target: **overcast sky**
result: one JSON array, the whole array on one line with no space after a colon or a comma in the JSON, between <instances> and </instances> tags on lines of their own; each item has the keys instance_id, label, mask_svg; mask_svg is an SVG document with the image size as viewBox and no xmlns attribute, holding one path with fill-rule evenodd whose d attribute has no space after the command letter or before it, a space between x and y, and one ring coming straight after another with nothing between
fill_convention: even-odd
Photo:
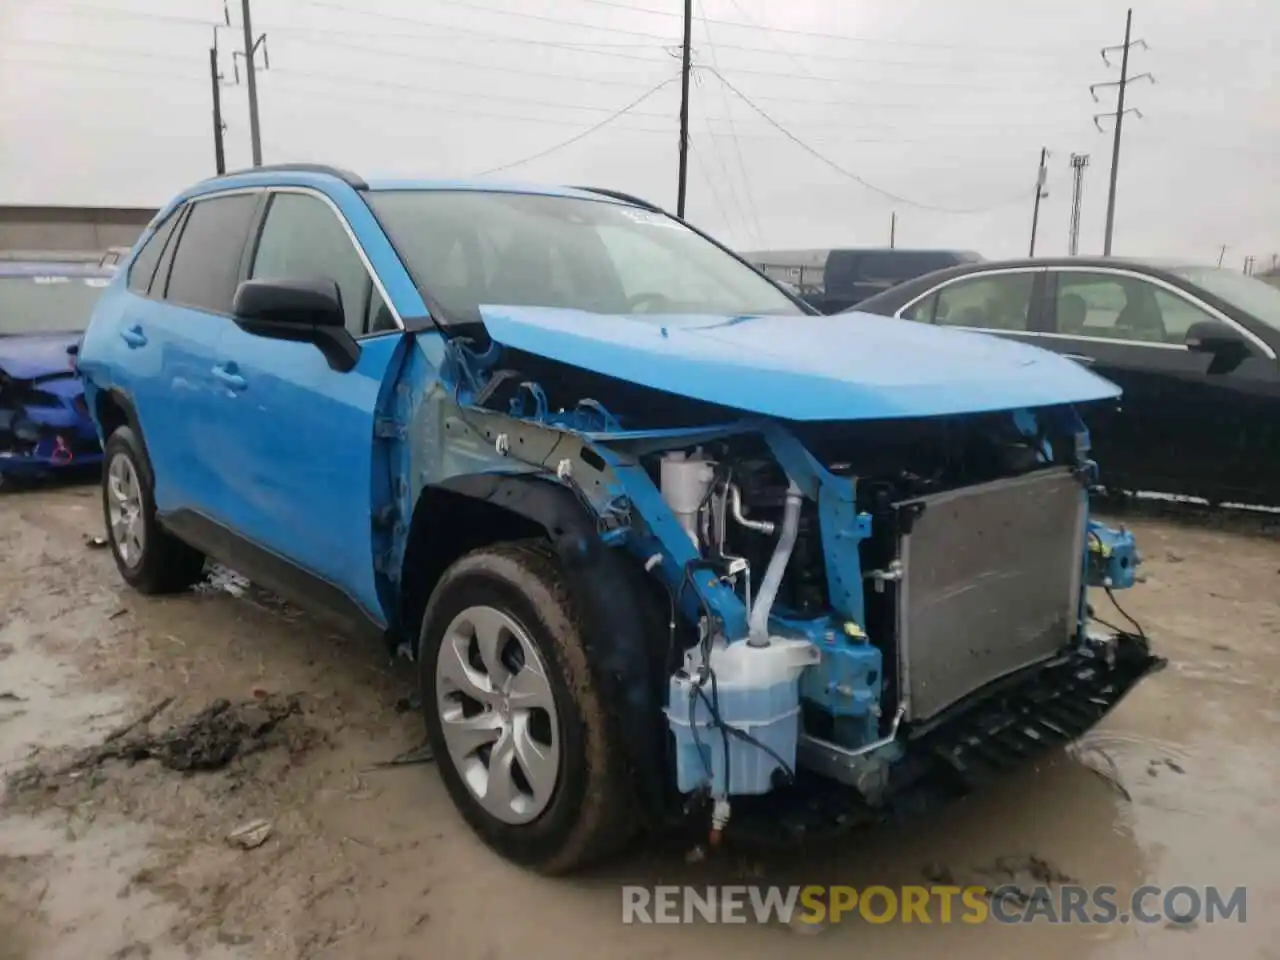
<instances>
[{"instance_id":1,"label":"overcast sky","mask_svg":"<svg viewBox=\"0 0 1280 960\"><path fill-rule=\"evenodd\" d=\"M1049 148L1048 196L1042 207L1038 253L1066 252L1071 194L1070 153L1088 153L1080 252L1101 250L1113 121L1093 115L1115 110L1113 86L1090 96L1089 84L1117 79L1098 49L1122 42L1126 3L1112 0L696 0L688 218L741 249L887 243L891 211L897 211L899 245L964 247L994 257L1026 254L1039 150ZM253 0L254 33L266 33L270 67L259 79L264 160L325 160L372 175L469 176L499 167L505 179L612 186L675 209L682 0ZM0 203L154 205L214 169L208 53L223 0L0 0ZM1123 145L1114 253L1215 259L1225 243L1227 264L1280 252L1280 4L1269 0L1137 0L1134 35L1150 45L1132 52L1131 72L1155 75L1130 87ZM232 27L218 30L229 167L250 164L246 89L236 84L232 51L241 44L239 0L230 0ZM633 109L587 134L630 103Z\"/></svg>"}]
</instances>

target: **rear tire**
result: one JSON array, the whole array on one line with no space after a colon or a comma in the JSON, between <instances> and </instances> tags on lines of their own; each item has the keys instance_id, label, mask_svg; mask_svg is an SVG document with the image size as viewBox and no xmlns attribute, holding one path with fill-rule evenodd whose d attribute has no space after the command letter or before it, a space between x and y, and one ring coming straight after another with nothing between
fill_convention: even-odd
<instances>
[{"instance_id":1,"label":"rear tire","mask_svg":"<svg viewBox=\"0 0 1280 960\"><path fill-rule=\"evenodd\" d=\"M427 731L445 786L462 816L487 845L508 859L547 875L566 874L618 851L634 833L636 824L629 798L623 752L588 661L583 628L558 559L544 541L525 541L483 548L466 555L447 570L434 591L424 616L418 651L421 691Z\"/></svg>"},{"instance_id":2,"label":"rear tire","mask_svg":"<svg viewBox=\"0 0 1280 960\"><path fill-rule=\"evenodd\" d=\"M141 593L152 595L181 592L199 581L203 575L205 556L161 527L156 517L151 468L141 443L130 427L121 425L112 433L104 448L102 487L104 521L107 535L118 570L125 581Z\"/></svg>"}]
</instances>

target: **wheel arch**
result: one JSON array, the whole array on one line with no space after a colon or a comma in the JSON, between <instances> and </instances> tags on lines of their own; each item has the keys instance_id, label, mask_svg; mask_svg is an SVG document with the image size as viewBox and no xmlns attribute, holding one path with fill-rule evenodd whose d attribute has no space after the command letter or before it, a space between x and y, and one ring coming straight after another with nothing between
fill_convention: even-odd
<instances>
[{"instance_id":1,"label":"wheel arch","mask_svg":"<svg viewBox=\"0 0 1280 960\"><path fill-rule=\"evenodd\" d=\"M121 426L127 426L132 430L141 448L143 461L139 466L148 473L148 482L154 483L154 479L151 475L151 467L148 448L136 407L131 398L123 391L118 388L111 388L98 391L94 401L93 414L101 435L100 439L104 448L113 433Z\"/></svg>"},{"instance_id":2,"label":"wheel arch","mask_svg":"<svg viewBox=\"0 0 1280 960\"><path fill-rule=\"evenodd\" d=\"M479 474L455 478L424 488L415 504L401 576L400 613L405 634L416 639L430 595L448 566L468 552L498 543L531 538L547 539L561 562L588 635L584 640L590 667L605 696L616 708L614 717L644 818L653 822L665 815L670 798L665 762L666 730L661 709L663 704L666 611L659 584L646 575L640 562L620 549L606 546L598 535L595 518L568 488L544 478L509 474Z\"/></svg>"}]
</instances>

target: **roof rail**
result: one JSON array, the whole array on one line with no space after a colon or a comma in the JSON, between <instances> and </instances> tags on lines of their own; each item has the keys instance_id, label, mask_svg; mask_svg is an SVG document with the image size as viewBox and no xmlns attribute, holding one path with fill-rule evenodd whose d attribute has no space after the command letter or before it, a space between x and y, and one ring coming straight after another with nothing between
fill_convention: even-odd
<instances>
[{"instance_id":1,"label":"roof rail","mask_svg":"<svg viewBox=\"0 0 1280 960\"><path fill-rule=\"evenodd\" d=\"M304 162L292 162L266 165L227 172L208 179L215 180L248 174L282 172L308 173L334 176L356 190L368 190L368 184L363 178L348 170L325 164Z\"/></svg>"},{"instance_id":2,"label":"roof rail","mask_svg":"<svg viewBox=\"0 0 1280 960\"><path fill-rule=\"evenodd\" d=\"M583 186L572 186L571 189L597 194L633 204L640 207L657 212L664 213L658 206L650 202L624 192L605 188L599 188Z\"/></svg>"}]
</instances>

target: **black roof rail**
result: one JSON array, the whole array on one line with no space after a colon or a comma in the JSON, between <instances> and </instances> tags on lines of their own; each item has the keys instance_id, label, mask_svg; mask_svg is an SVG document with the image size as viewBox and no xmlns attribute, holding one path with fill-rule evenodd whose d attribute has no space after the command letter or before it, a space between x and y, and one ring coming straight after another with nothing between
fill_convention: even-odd
<instances>
[{"instance_id":1,"label":"black roof rail","mask_svg":"<svg viewBox=\"0 0 1280 960\"><path fill-rule=\"evenodd\" d=\"M624 192L605 188L599 188L583 186L572 186L571 189L597 194L626 202L655 212L666 213L661 208L650 202Z\"/></svg>"},{"instance_id":2,"label":"black roof rail","mask_svg":"<svg viewBox=\"0 0 1280 960\"><path fill-rule=\"evenodd\" d=\"M209 179L210 181L248 174L259 173L287 172L321 174L336 177L355 190L368 190L368 184L363 178L348 170L321 163L294 162L265 165L227 172Z\"/></svg>"}]
</instances>

